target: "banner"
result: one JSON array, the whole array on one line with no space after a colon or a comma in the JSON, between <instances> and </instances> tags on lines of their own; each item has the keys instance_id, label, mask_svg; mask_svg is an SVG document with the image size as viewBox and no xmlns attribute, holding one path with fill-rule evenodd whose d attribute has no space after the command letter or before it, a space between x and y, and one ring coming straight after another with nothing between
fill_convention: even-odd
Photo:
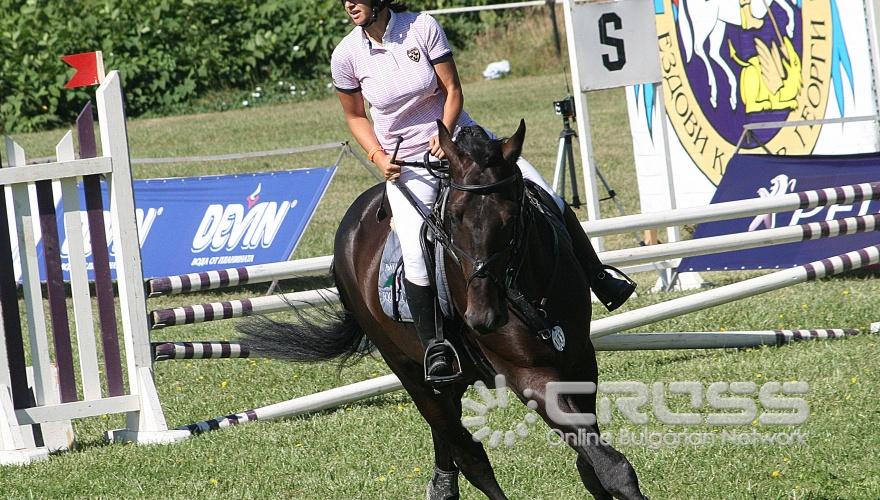
<instances>
[{"instance_id":1,"label":"banner","mask_svg":"<svg viewBox=\"0 0 880 500\"><path fill-rule=\"evenodd\" d=\"M781 122L788 125L754 131L757 139L742 146L746 152L761 152L761 144L776 155L836 155L877 152L880 147L880 130L876 121L790 125L797 121L864 117L878 114L874 74L871 40L871 26L866 22L865 3L875 0L815 0L806 2L790 0L654 0L663 83L660 93L651 85L633 86L626 91L642 212L704 205L710 200L727 168L746 124ZM670 193L665 178L667 152L672 166L675 193ZM664 121L670 134L668 144L664 140L662 130ZM666 114L662 117L657 103L664 98Z\"/></svg>"},{"instance_id":2,"label":"banner","mask_svg":"<svg viewBox=\"0 0 880 500\"><path fill-rule=\"evenodd\" d=\"M294 250L334 175L336 167L327 167L251 174L139 180L133 181L138 229L145 278L159 277L287 260ZM113 273L115 278L115 255L106 185L103 185L104 215ZM62 265L67 280L69 265L68 242L64 233L62 208L59 202L57 210L60 231ZM84 235L90 278L94 279L89 234ZM45 279L42 243L38 247L41 279ZM86 233L88 229L85 211L81 215ZM81 207L85 206L84 195L80 184Z\"/></svg>"},{"instance_id":3,"label":"banner","mask_svg":"<svg viewBox=\"0 0 880 500\"><path fill-rule=\"evenodd\" d=\"M868 182L880 181L880 153L843 156L812 156L808 157L753 155L735 155L728 164L727 171L713 197L712 203L778 196L794 192ZM880 232L869 232L859 234L693 257L683 259L678 271L706 271L789 268L880 243ZM835 205L810 209L798 209L793 212L770 214L732 220L703 223L697 227L694 238L740 233L842 218L880 213L880 201L867 201L850 205Z\"/></svg>"}]
</instances>

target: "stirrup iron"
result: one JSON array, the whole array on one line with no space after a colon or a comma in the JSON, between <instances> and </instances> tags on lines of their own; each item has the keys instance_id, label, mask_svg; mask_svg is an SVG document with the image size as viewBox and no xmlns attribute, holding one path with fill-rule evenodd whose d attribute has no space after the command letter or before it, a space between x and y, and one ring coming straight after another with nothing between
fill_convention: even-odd
<instances>
[{"instance_id":1,"label":"stirrup iron","mask_svg":"<svg viewBox=\"0 0 880 500\"><path fill-rule=\"evenodd\" d=\"M459 356L456 349L448 340L442 339L432 340L425 350L423 361L423 370L425 381L433 386L437 387L447 385L462 380L464 375L462 370ZM450 360L451 375L429 375L428 368L431 360L438 355L446 356Z\"/></svg>"}]
</instances>

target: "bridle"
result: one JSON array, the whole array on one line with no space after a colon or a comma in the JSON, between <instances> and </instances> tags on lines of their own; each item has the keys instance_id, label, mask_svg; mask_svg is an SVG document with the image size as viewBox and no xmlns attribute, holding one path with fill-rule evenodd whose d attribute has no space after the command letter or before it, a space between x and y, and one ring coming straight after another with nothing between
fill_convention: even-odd
<instances>
[{"instance_id":1,"label":"bridle","mask_svg":"<svg viewBox=\"0 0 880 500\"><path fill-rule=\"evenodd\" d=\"M521 255L521 250L526 235L527 225L525 224L526 208L528 204L524 203L524 186L521 173L517 169L513 174L494 182L486 184L460 184L450 180L449 189L480 196L487 196L501 192L503 188L511 184L520 184L516 189L517 197L516 201L517 213L514 223L514 230L510 241L500 250L484 258L475 258L465 251L454 241L454 237L450 238L454 252L468 259L474 270L466 277L466 288L476 279L489 279L504 292L515 280ZM502 259L508 257L504 263L504 278L503 282L491 273L491 266ZM450 191L446 190L446 198ZM445 200L440 206L445 206Z\"/></svg>"},{"instance_id":2,"label":"bridle","mask_svg":"<svg viewBox=\"0 0 880 500\"><path fill-rule=\"evenodd\" d=\"M431 161L429 153L425 153L422 162L409 162L396 159L400 140L390 162L400 166L419 167L427 169L430 174L440 180L441 184L440 196L430 213L424 213L418 203L413 203L428 226L434 237L464 272L463 262L468 262L474 270L466 277L466 289L475 279L489 279L504 292L515 282L523 254L522 250L528 227L526 223L529 204L524 202L525 188L521 173L517 168L512 174L497 181L485 184L465 184L454 182L449 172L448 160ZM475 257L460 247L455 241L446 226L444 213L450 190L460 191L479 196L487 196L498 193L511 184L518 184L516 191L517 216L514 222L514 231L510 241L500 250L486 257ZM503 281L491 273L491 266L500 261L506 256ZM405 186L398 185L399 190L412 202L416 201Z\"/></svg>"},{"instance_id":3,"label":"bridle","mask_svg":"<svg viewBox=\"0 0 880 500\"><path fill-rule=\"evenodd\" d=\"M541 340L549 342L558 326L548 318L546 292L538 300L531 300L524 295L517 284L518 275L525 257L525 245L536 211L545 213L533 196L527 195L526 186L519 168L515 169L514 173L497 181L485 184L463 184L452 181L447 160L431 161L429 153L425 153L422 162L411 162L396 160L402 138L397 144L391 162L397 165L424 168L441 182L440 195L430 212L425 211L405 185L399 184L398 189L416 209L436 241L464 272L463 261L469 262L474 269L466 278L466 290L475 279L490 279L506 298L515 313ZM497 193L510 184L518 184L516 201L518 209L512 238L503 249L485 258L474 257L457 245L447 228L444 214L450 191L455 190L481 196L486 196ZM553 228L553 270L547 282L552 284L557 277L559 252L559 233ZM495 263L503 259L506 255L503 280L492 274L490 268Z\"/></svg>"}]
</instances>

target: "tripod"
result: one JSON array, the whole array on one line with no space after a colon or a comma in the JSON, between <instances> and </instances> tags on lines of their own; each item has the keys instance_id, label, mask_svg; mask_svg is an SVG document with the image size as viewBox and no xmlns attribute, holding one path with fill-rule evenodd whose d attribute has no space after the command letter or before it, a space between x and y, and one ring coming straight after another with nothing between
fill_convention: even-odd
<instances>
[{"instance_id":1,"label":"tripod","mask_svg":"<svg viewBox=\"0 0 880 500\"><path fill-rule=\"evenodd\" d=\"M577 137L577 133L571 128L571 119L574 115L562 112L563 127L559 135L559 142L552 189L565 200L566 169L570 181L572 193L572 200L570 204L573 208L579 208L581 205L575 171L572 144L572 138ZM618 197L616 192L610 185L598 167L595 165L595 171L606 192L607 196L599 199L600 201L612 200L621 216L627 215ZM633 235L639 246L645 246L645 242L636 231ZM563 106L557 106L557 111L567 109Z\"/></svg>"},{"instance_id":2,"label":"tripod","mask_svg":"<svg viewBox=\"0 0 880 500\"><path fill-rule=\"evenodd\" d=\"M570 123L571 116L562 112L563 128L559 135L559 141L552 189L565 200L565 183L566 165L571 185L572 195L571 206L578 209L581 205L575 172L573 151L572 146L572 138L577 136L576 132L571 128Z\"/></svg>"}]
</instances>

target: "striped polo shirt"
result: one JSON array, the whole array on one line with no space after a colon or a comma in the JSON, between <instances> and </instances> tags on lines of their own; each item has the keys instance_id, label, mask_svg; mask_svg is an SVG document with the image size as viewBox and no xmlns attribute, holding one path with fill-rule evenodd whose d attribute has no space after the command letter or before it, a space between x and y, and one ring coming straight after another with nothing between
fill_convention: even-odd
<instances>
[{"instance_id":1,"label":"striped polo shirt","mask_svg":"<svg viewBox=\"0 0 880 500\"><path fill-rule=\"evenodd\" d=\"M441 89L433 65L451 59L452 52L444 31L434 18L424 13L402 12L392 13L381 44L372 41L361 27L355 27L335 48L331 61L332 77L337 91L349 93L361 92L368 103L375 132L381 145L390 154L396 145L397 137L404 137L398 153L401 158L420 154L427 150L429 139L437 134L436 120L442 119L445 95ZM474 123L463 110L458 125L464 127Z\"/></svg>"}]
</instances>

